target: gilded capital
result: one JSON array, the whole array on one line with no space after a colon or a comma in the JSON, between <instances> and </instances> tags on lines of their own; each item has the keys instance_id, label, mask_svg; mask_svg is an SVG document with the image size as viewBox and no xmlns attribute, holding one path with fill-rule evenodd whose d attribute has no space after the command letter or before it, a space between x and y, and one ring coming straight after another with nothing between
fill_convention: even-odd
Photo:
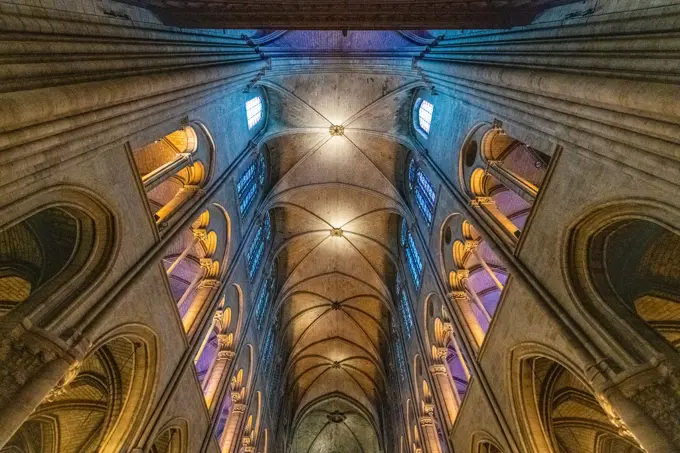
<instances>
[{"instance_id":1,"label":"gilded capital","mask_svg":"<svg viewBox=\"0 0 680 453\"><path fill-rule=\"evenodd\" d=\"M434 364L429 367L430 373L434 375L441 374L446 374L446 365L442 364Z\"/></svg>"},{"instance_id":2,"label":"gilded capital","mask_svg":"<svg viewBox=\"0 0 680 453\"><path fill-rule=\"evenodd\" d=\"M434 422L433 418L429 415L425 415L427 416L421 416L419 419L420 425L423 427L434 426Z\"/></svg>"},{"instance_id":3,"label":"gilded capital","mask_svg":"<svg viewBox=\"0 0 680 453\"><path fill-rule=\"evenodd\" d=\"M199 284L198 288L211 288L216 289L220 287L221 285L220 281L215 279L203 279Z\"/></svg>"},{"instance_id":4,"label":"gilded capital","mask_svg":"<svg viewBox=\"0 0 680 453\"><path fill-rule=\"evenodd\" d=\"M465 291L452 291L448 293L448 297L453 301L465 301L469 300L469 297Z\"/></svg>"}]
</instances>

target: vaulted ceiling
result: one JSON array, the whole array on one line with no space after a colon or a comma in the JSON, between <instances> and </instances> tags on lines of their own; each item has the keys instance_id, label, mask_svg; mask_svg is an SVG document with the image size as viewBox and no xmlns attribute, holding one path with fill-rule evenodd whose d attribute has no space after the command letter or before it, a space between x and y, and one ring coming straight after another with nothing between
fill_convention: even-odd
<instances>
[{"instance_id":1,"label":"vaulted ceiling","mask_svg":"<svg viewBox=\"0 0 680 453\"><path fill-rule=\"evenodd\" d=\"M166 24L186 27L209 28L255 28L316 29L368 29L471 28L498 28L529 23L536 15L548 7L571 2L576 0L492 0L480 1L458 0L352 0L341 2L329 0L298 0L294 2L282 0L237 1L230 0L119 0L149 8L161 17Z\"/></svg>"},{"instance_id":2,"label":"vaulted ceiling","mask_svg":"<svg viewBox=\"0 0 680 453\"><path fill-rule=\"evenodd\" d=\"M389 318L392 307L391 289L395 278L398 249L398 227L405 208L401 190L406 158L410 112L414 92L421 84L415 78L403 75L343 73L339 71L266 77L261 83L268 97L269 121L264 142L270 158L272 185L265 203L274 215L277 233L274 245L278 272L278 317L284 364L282 381L288 437L296 453L378 452L381 427L380 409L385 397L385 360L389 337ZM330 128L335 125L345 127L342 135L331 135Z\"/></svg>"}]
</instances>

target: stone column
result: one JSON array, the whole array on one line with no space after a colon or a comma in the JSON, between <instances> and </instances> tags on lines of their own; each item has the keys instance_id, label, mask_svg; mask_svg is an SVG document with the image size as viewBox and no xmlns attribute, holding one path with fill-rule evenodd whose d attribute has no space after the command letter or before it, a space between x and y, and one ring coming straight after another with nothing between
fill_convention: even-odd
<instances>
[{"instance_id":1,"label":"stone column","mask_svg":"<svg viewBox=\"0 0 680 453\"><path fill-rule=\"evenodd\" d=\"M207 231L201 228L192 231L193 236L194 236L192 240L185 248L181 254L180 254L166 271L168 276L171 275L174 270L190 253L201 240L207 240Z\"/></svg>"},{"instance_id":2,"label":"stone column","mask_svg":"<svg viewBox=\"0 0 680 453\"><path fill-rule=\"evenodd\" d=\"M463 316L464 320L468 327L475 343L479 347L484 342L485 333L471 307L472 301L466 292L462 291L451 291L448 295L451 300L459 307Z\"/></svg>"},{"instance_id":3,"label":"stone column","mask_svg":"<svg viewBox=\"0 0 680 453\"><path fill-rule=\"evenodd\" d=\"M448 333L448 337L453 345L462 367L465 374L467 380L470 381L471 375L468 365L463 356L457 339L454 333L453 327L450 323L446 323L444 326Z\"/></svg>"},{"instance_id":4,"label":"stone column","mask_svg":"<svg viewBox=\"0 0 680 453\"><path fill-rule=\"evenodd\" d=\"M204 278L200 283L192 300L189 308L185 314L182 320L185 330L188 331L203 306L209 300L212 295L221 285L218 279ZM203 259L201 263L203 268Z\"/></svg>"},{"instance_id":5,"label":"stone column","mask_svg":"<svg viewBox=\"0 0 680 453\"><path fill-rule=\"evenodd\" d=\"M504 167L502 161L490 160L488 162L489 166L487 170L490 174L508 188L530 204L534 203L538 192L538 188L532 184L510 171Z\"/></svg>"},{"instance_id":6,"label":"stone column","mask_svg":"<svg viewBox=\"0 0 680 453\"><path fill-rule=\"evenodd\" d=\"M240 438L239 433L239 428L246 411L247 407L246 405L236 401L240 401L240 395L235 392L232 392L232 399L234 402L231 411L228 416L222 437L220 440L220 444L222 453L236 453L239 446L239 442Z\"/></svg>"},{"instance_id":7,"label":"stone column","mask_svg":"<svg viewBox=\"0 0 680 453\"><path fill-rule=\"evenodd\" d=\"M441 447L434 421L431 408L428 414L420 417L419 421L424 439L424 443L426 447L426 451L429 453L442 453Z\"/></svg>"},{"instance_id":8,"label":"stone column","mask_svg":"<svg viewBox=\"0 0 680 453\"><path fill-rule=\"evenodd\" d=\"M514 245L517 241L520 235L520 231L509 218L500 211L491 197L478 196L470 202L471 206L480 212L482 216L488 219L489 223L498 227L507 238L509 243Z\"/></svg>"},{"instance_id":9,"label":"stone column","mask_svg":"<svg viewBox=\"0 0 680 453\"><path fill-rule=\"evenodd\" d=\"M475 241L467 240L464 247L466 251L470 251L475 257L477 259L481 266L490 277L493 281L500 291L503 291L503 285L478 251L479 241Z\"/></svg>"},{"instance_id":10,"label":"stone column","mask_svg":"<svg viewBox=\"0 0 680 453\"><path fill-rule=\"evenodd\" d=\"M156 222L160 229L162 229L170 217L178 212L180 208L190 199L197 195L204 193L203 189L197 185L191 185L187 184L179 190L175 196L165 205L154 214Z\"/></svg>"},{"instance_id":11,"label":"stone column","mask_svg":"<svg viewBox=\"0 0 680 453\"><path fill-rule=\"evenodd\" d=\"M0 343L0 356L3 360L0 366L0 395L2 399L0 407L0 449L7 443L35 409L45 400L55 394L63 391L65 386L77 376L79 362L71 363L51 350L34 345L28 346L27 342L16 339L12 341Z\"/></svg>"},{"instance_id":12,"label":"stone column","mask_svg":"<svg viewBox=\"0 0 680 453\"><path fill-rule=\"evenodd\" d=\"M459 401L456 389L448 367L446 363L446 358L447 352L446 347L439 351L440 356L438 360L442 360L442 353L444 363L436 363L429 368L430 372L437 387L439 395L443 401L446 414L446 422L447 434L452 428L459 410Z\"/></svg>"},{"instance_id":13,"label":"stone column","mask_svg":"<svg viewBox=\"0 0 680 453\"><path fill-rule=\"evenodd\" d=\"M595 394L597 399L607 415L609 420L616 428L620 435L631 440L647 452L652 453L668 453L680 451L680 425L678 416L680 412L679 399L680 386L676 377L668 376L660 376L652 369L638 374L623 382Z\"/></svg>"},{"instance_id":14,"label":"stone column","mask_svg":"<svg viewBox=\"0 0 680 453\"><path fill-rule=\"evenodd\" d=\"M163 165L144 175L142 179L145 191L150 191L168 178L176 174L185 168L193 164L192 153L179 153L174 160Z\"/></svg>"},{"instance_id":15,"label":"stone column","mask_svg":"<svg viewBox=\"0 0 680 453\"><path fill-rule=\"evenodd\" d=\"M229 368L235 356L234 352L230 350L232 346L230 339L233 338L229 335L219 334L218 339L219 348L217 358L210 372L209 377L206 383L204 393L207 405L210 409L211 407L221 381L227 377L226 372Z\"/></svg>"}]
</instances>

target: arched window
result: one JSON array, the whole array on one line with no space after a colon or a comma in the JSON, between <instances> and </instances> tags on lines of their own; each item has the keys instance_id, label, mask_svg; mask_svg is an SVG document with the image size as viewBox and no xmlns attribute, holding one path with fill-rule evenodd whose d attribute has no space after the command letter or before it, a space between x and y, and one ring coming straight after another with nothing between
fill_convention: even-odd
<instances>
[{"instance_id":1,"label":"arched window","mask_svg":"<svg viewBox=\"0 0 680 453\"><path fill-rule=\"evenodd\" d=\"M466 183L465 189L472 198L471 203L489 223L494 228L498 229L509 244L515 244L523 231L542 184L546 176L551 156L531 147L508 135L501 128L483 125L471 132L461 151L460 171Z\"/></svg>"},{"instance_id":2,"label":"arched window","mask_svg":"<svg viewBox=\"0 0 680 453\"><path fill-rule=\"evenodd\" d=\"M250 281L252 281L257 273L258 268L264 254L266 242L271 238L271 223L270 214L267 212L262 222L258 228L252 243L249 248L247 255L248 272Z\"/></svg>"},{"instance_id":3,"label":"arched window","mask_svg":"<svg viewBox=\"0 0 680 453\"><path fill-rule=\"evenodd\" d=\"M204 305L211 297L219 285L218 279L220 266L219 257L217 252L218 244L225 239L220 239L216 232L210 229L212 224L220 225L216 219L211 222L211 213L207 209L195 220L191 227L180 233L168 248L168 254L164 257L162 262L166 272L171 293L176 303L187 333Z\"/></svg>"},{"instance_id":4,"label":"arched window","mask_svg":"<svg viewBox=\"0 0 680 453\"><path fill-rule=\"evenodd\" d=\"M238 180L237 185L237 191L239 203L239 213L243 216L253 204L259 189L264 184L266 168L265 167L264 155L260 153L257 159L252 162Z\"/></svg>"},{"instance_id":5,"label":"arched window","mask_svg":"<svg viewBox=\"0 0 680 453\"><path fill-rule=\"evenodd\" d=\"M219 331L218 327L213 324L207 335L195 360L195 365L200 385L204 387L216 358L218 353L218 337Z\"/></svg>"},{"instance_id":6,"label":"arched window","mask_svg":"<svg viewBox=\"0 0 680 453\"><path fill-rule=\"evenodd\" d=\"M194 128L190 126L186 126L150 144L135 150L132 155L140 175L155 221L160 225L174 213L204 185L207 179L205 167L200 160L200 154L198 137Z\"/></svg>"},{"instance_id":7,"label":"arched window","mask_svg":"<svg viewBox=\"0 0 680 453\"><path fill-rule=\"evenodd\" d=\"M428 136L430 131L431 125L434 109L433 104L427 101L428 100L419 99L416 101L417 117L416 128L426 139Z\"/></svg>"},{"instance_id":8,"label":"arched window","mask_svg":"<svg viewBox=\"0 0 680 453\"><path fill-rule=\"evenodd\" d=\"M452 217L447 223L442 245L449 281L450 297L460 308L473 340L477 346L481 346L494 316L502 299L505 287L508 281L509 273L504 264L474 226L462 217L457 215Z\"/></svg>"},{"instance_id":9,"label":"arched window","mask_svg":"<svg viewBox=\"0 0 680 453\"><path fill-rule=\"evenodd\" d=\"M261 329L266 318L266 314L271 300L274 295L275 285L275 267L273 264L269 270L266 280L260 291L255 309L255 318L258 330Z\"/></svg>"},{"instance_id":10,"label":"arched window","mask_svg":"<svg viewBox=\"0 0 680 453\"><path fill-rule=\"evenodd\" d=\"M392 326L392 332L394 349L395 359L395 365L401 382L405 381L407 373L407 368L405 354L401 341L399 337L398 329L393 319Z\"/></svg>"},{"instance_id":11,"label":"arched window","mask_svg":"<svg viewBox=\"0 0 680 453\"><path fill-rule=\"evenodd\" d=\"M91 352L78 368L72 370L46 395L41 403L1 450L5 452L109 452L130 451L128 434L139 427L139 415L144 413L149 397L144 395L153 381L155 351L149 346L143 332L139 336L135 334L117 336Z\"/></svg>"},{"instance_id":12,"label":"arched window","mask_svg":"<svg viewBox=\"0 0 680 453\"><path fill-rule=\"evenodd\" d=\"M410 161L408 174L409 178L409 190L414 196L419 210L426 221L429 228L432 224L434 215L436 200L435 192L429 180L417 164L413 158Z\"/></svg>"},{"instance_id":13,"label":"arched window","mask_svg":"<svg viewBox=\"0 0 680 453\"><path fill-rule=\"evenodd\" d=\"M411 333L413 329L414 324L406 289L403 283L400 272L397 270L396 281L396 289L398 300L398 307L402 320L403 326L407 341L410 340Z\"/></svg>"},{"instance_id":14,"label":"arched window","mask_svg":"<svg viewBox=\"0 0 680 453\"><path fill-rule=\"evenodd\" d=\"M248 128L251 129L261 121L262 115L262 100L260 96L257 96L247 101L245 105L246 109L247 118L248 124Z\"/></svg>"},{"instance_id":15,"label":"arched window","mask_svg":"<svg viewBox=\"0 0 680 453\"><path fill-rule=\"evenodd\" d=\"M402 223L401 240L401 244L405 251L408 265L416 290L420 288L423 265L420 257L416 248L414 240L410 231L409 232L405 219Z\"/></svg>"},{"instance_id":16,"label":"arched window","mask_svg":"<svg viewBox=\"0 0 680 453\"><path fill-rule=\"evenodd\" d=\"M40 306L41 316L49 317L52 310L63 312L62 303L75 300L74 296L82 293L86 286L93 282L107 264L106 260L115 243L112 216L101 204L79 192L68 189L52 189L27 198L18 205L10 206L13 210L9 212L3 211L0 223L0 317L15 309L30 311ZM24 216L11 219L22 211Z\"/></svg>"},{"instance_id":17,"label":"arched window","mask_svg":"<svg viewBox=\"0 0 680 453\"><path fill-rule=\"evenodd\" d=\"M266 374L269 370L271 365L274 349L275 339L276 334L278 325L278 319L274 326L269 330L264 344L262 348L261 362L262 366L262 374Z\"/></svg>"}]
</instances>

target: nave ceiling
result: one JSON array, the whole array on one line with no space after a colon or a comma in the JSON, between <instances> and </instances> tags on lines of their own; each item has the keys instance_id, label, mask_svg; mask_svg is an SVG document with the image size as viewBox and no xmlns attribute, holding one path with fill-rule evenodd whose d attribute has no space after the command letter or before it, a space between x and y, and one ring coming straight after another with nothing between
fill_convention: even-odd
<instances>
[{"instance_id":1,"label":"nave ceiling","mask_svg":"<svg viewBox=\"0 0 680 453\"><path fill-rule=\"evenodd\" d=\"M399 75L323 72L267 77L260 83L266 90L268 106L268 125L263 141L270 160L270 189L263 208L271 210L276 228L273 250L277 264L278 297L275 309L282 346L283 374L281 378L282 409L279 421L294 452L377 452L379 448L381 409L386 397L386 362L392 307L391 289L394 283L398 253L398 229L406 208L401 193L406 163L410 111L415 90L422 85L415 78ZM342 135L333 136L328 129L333 125L345 127Z\"/></svg>"}]
</instances>

